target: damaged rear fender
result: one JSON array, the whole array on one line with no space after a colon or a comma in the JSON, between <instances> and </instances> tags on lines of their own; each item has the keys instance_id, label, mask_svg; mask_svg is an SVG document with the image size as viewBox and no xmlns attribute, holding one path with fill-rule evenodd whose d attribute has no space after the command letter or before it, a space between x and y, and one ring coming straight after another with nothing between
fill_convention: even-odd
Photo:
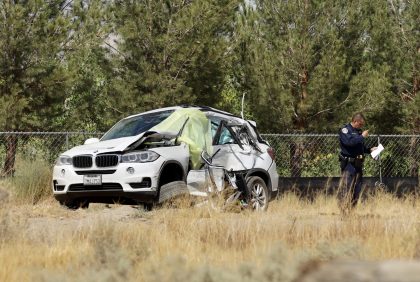
<instances>
[{"instance_id":1,"label":"damaged rear fender","mask_svg":"<svg viewBox=\"0 0 420 282\"><path fill-rule=\"evenodd\" d=\"M253 168L255 169L249 169L251 170L247 171L246 176L245 178L247 179L253 176L257 176L264 180L265 183L269 189L269 191L272 191L272 184L271 179L269 175L266 170L261 169L257 168Z\"/></svg>"}]
</instances>

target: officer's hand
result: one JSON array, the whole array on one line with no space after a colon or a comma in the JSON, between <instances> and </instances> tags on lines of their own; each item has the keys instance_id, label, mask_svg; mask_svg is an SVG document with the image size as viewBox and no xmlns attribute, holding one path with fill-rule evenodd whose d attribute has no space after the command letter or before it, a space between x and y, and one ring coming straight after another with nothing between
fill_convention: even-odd
<instances>
[{"instance_id":1,"label":"officer's hand","mask_svg":"<svg viewBox=\"0 0 420 282\"><path fill-rule=\"evenodd\" d=\"M369 133L368 130L366 130L362 132L362 136L365 138L368 137Z\"/></svg>"},{"instance_id":2,"label":"officer's hand","mask_svg":"<svg viewBox=\"0 0 420 282\"><path fill-rule=\"evenodd\" d=\"M373 147L369 150L372 152L377 149L377 147Z\"/></svg>"}]
</instances>

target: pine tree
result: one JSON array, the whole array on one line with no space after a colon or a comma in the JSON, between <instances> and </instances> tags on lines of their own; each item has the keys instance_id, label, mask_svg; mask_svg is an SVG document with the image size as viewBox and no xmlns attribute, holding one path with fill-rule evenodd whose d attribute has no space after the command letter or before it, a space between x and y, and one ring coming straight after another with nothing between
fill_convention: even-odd
<instances>
[{"instance_id":1,"label":"pine tree","mask_svg":"<svg viewBox=\"0 0 420 282\"><path fill-rule=\"evenodd\" d=\"M110 57L110 53L115 52L113 45L113 35L111 32L110 3L103 3L99 0L77 2L71 4L72 12L77 20L74 22L77 32L77 42L73 43L72 51L67 54L66 63L70 79L70 87L65 90L64 113L54 121L59 127L67 130L84 131L95 131L99 132L108 130L120 114L111 103L112 97L115 93L112 88L112 79L115 72Z\"/></svg>"},{"instance_id":2,"label":"pine tree","mask_svg":"<svg viewBox=\"0 0 420 282\"><path fill-rule=\"evenodd\" d=\"M115 104L118 109L125 114L172 105L194 103L208 105L214 105L217 101L223 88L228 65L229 50L228 45L233 23L233 19L238 1L234 0L166 1L167 0L145 1L115 1L113 13L114 14L117 49L113 56L117 71L113 83L113 87L120 96L115 98Z\"/></svg>"},{"instance_id":3,"label":"pine tree","mask_svg":"<svg viewBox=\"0 0 420 282\"><path fill-rule=\"evenodd\" d=\"M241 72L236 74L241 83L242 91L248 92L253 109L263 129L274 131L309 131L330 129L329 120L340 112L347 99L346 89L349 76L349 71L343 51L344 43L339 37L334 13L337 12L331 4L324 1L303 1L255 1L255 5L244 9L243 16L239 28L248 32L238 32L243 35L240 39L242 43L238 48L239 57L238 62L241 67ZM274 122L272 116L277 117Z\"/></svg>"},{"instance_id":4,"label":"pine tree","mask_svg":"<svg viewBox=\"0 0 420 282\"><path fill-rule=\"evenodd\" d=\"M68 90L72 85L73 81L69 63L70 58L75 51L83 48L85 43L90 41L88 35L93 36L91 31L82 33L82 25L86 23L86 7L95 1L68 1L56 0L46 1L34 0L18 1L6 0L0 2L0 126L3 130L10 131L53 130L60 124L55 121L61 118L65 110L64 104ZM6 161L3 168L3 175L13 175L17 141L17 136L13 135L3 141L6 147Z\"/></svg>"},{"instance_id":5,"label":"pine tree","mask_svg":"<svg viewBox=\"0 0 420 282\"><path fill-rule=\"evenodd\" d=\"M396 76L395 89L400 96L404 107L404 113L403 128L410 133L420 134L420 97L419 93L420 87L420 23L419 19L420 7L420 0L408 1L402 1L390 0L389 3L392 17L394 21L393 29L396 34L398 39L397 44L399 54L403 54L399 58L398 76Z\"/></svg>"}]
</instances>

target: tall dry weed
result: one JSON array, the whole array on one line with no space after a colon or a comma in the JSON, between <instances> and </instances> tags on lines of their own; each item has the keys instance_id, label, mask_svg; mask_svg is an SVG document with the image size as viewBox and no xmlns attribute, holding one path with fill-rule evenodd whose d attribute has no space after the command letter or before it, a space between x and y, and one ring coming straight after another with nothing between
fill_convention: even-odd
<instances>
[{"instance_id":1,"label":"tall dry weed","mask_svg":"<svg viewBox=\"0 0 420 282\"><path fill-rule=\"evenodd\" d=\"M8 186L14 200L19 203L28 203L35 204L52 196L51 184L52 182L52 169L50 165L43 160L27 160L20 158L18 158L16 166L16 171L14 176L8 180L9 184Z\"/></svg>"},{"instance_id":2,"label":"tall dry weed","mask_svg":"<svg viewBox=\"0 0 420 282\"><path fill-rule=\"evenodd\" d=\"M419 229L420 207L416 198L400 198L384 193L378 193L373 197L366 198L347 218L340 215L335 198L323 195L309 201L301 199L292 194L286 194L270 204L269 211L261 213L245 211L240 213L223 211L204 205L199 208L180 206L173 208L162 207L149 212L134 208L129 215L113 219L113 209L118 212L119 206L108 208L100 205L86 210L71 211L60 208L57 203L28 204L6 209L0 208L1 235L8 239L0 240L0 281L29 281L33 280L50 281L220 281L292 281L303 272L320 262L338 259L376 260L389 259L418 259L420 246Z\"/></svg>"}]
</instances>

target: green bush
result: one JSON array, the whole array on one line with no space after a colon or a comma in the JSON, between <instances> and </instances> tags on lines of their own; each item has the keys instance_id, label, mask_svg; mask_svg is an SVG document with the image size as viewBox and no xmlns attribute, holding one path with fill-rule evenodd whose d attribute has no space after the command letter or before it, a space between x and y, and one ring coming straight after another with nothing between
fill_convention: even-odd
<instances>
[{"instance_id":1,"label":"green bush","mask_svg":"<svg viewBox=\"0 0 420 282\"><path fill-rule=\"evenodd\" d=\"M330 153L326 153L322 154L320 153L315 156L312 156L308 158L304 158L302 168L302 177L313 177L317 176L322 177L330 177L340 175L340 167L337 154Z\"/></svg>"}]
</instances>

